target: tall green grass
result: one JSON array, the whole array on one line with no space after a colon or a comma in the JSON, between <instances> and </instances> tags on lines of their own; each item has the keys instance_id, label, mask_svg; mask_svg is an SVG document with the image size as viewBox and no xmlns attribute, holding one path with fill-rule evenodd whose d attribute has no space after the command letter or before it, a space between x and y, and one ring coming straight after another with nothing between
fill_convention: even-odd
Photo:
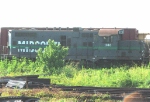
<instances>
[{"instance_id":1,"label":"tall green grass","mask_svg":"<svg viewBox=\"0 0 150 102\"><path fill-rule=\"evenodd\" d=\"M49 73L43 71L43 69L44 65L37 63L36 61L34 62L30 60L28 60L24 58L18 59L14 57L12 60L6 60L8 59L2 60L0 62L0 76L11 76L24 75L28 75L39 74L41 78L42 77L50 78L52 83L55 84L60 84L73 86L91 86L110 87L138 87L149 88L150 86L150 65L144 66L136 66L136 65L132 67L124 66L120 67L104 68L98 68L94 69L92 68L88 68L88 69L83 67L81 68L76 67L78 66L68 65L63 66L65 67L57 68L51 67Z\"/></svg>"},{"instance_id":2,"label":"tall green grass","mask_svg":"<svg viewBox=\"0 0 150 102\"><path fill-rule=\"evenodd\" d=\"M75 68L71 66L65 66L62 70L60 74L60 72L58 73L56 72L49 76L50 79L51 77L52 83L67 85L74 86L72 85L81 86L91 86L108 87L138 87L149 88L150 86L150 67L148 66L142 66L140 67L136 66L128 68L127 67L127 66L109 68L102 68L96 69L88 68L90 69L83 68L81 69Z\"/></svg>"},{"instance_id":3,"label":"tall green grass","mask_svg":"<svg viewBox=\"0 0 150 102\"><path fill-rule=\"evenodd\" d=\"M11 60L7 59L3 60L0 60L0 76L6 76L11 75L9 76L18 75L28 74L26 75L31 74L38 74L39 71L40 73L40 68L44 67L43 66L38 64L37 62L34 62L30 60L25 58L21 58L19 59L15 57L14 56Z\"/></svg>"}]
</instances>

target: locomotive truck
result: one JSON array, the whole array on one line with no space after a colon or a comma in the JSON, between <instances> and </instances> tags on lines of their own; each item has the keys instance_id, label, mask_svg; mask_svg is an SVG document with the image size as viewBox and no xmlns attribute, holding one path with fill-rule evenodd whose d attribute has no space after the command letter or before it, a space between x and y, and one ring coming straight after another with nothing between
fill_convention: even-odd
<instances>
[{"instance_id":1,"label":"locomotive truck","mask_svg":"<svg viewBox=\"0 0 150 102\"><path fill-rule=\"evenodd\" d=\"M12 56L21 57L25 57L33 59L37 56L37 51L40 47L44 49L48 44L48 39L54 40L56 44L62 44L60 45L69 47L68 55L66 56L65 60L72 60L90 62L98 63L98 64L106 62L123 61L123 62L127 61L132 62L132 61L139 62L148 62L149 60L149 43L148 43L143 39L139 39L139 34L137 29L135 28L84 28L76 27L72 28L65 28L67 29L61 28L33 28L35 29L27 28L24 29L20 28L1 28L0 47L0 52L1 58L12 57Z\"/></svg>"}]
</instances>

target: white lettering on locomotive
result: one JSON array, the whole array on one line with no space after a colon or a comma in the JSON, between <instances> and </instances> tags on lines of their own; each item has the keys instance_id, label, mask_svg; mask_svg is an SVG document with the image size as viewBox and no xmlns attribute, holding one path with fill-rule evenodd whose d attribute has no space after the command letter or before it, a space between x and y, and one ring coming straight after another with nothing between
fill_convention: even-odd
<instances>
[{"instance_id":1,"label":"white lettering on locomotive","mask_svg":"<svg viewBox=\"0 0 150 102\"><path fill-rule=\"evenodd\" d=\"M32 41L18 41L18 47L19 45L18 52L37 52L37 51L40 47L44 47L41 45L46 45L44 46L48 45L48 41L44 42L46 41L34 41L36 42ZM55 42L55 44L60 44L60 42Z\"/></svg>"}]
</instances>

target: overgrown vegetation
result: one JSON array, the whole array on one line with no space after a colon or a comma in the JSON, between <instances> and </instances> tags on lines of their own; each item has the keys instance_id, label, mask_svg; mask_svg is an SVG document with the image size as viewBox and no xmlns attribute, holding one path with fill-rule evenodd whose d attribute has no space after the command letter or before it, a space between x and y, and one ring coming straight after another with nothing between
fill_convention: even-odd
<instances>
[{"instance_id":1,"label":"overgrown vegetation","mask_svg":"<svg viewBox=\"0 0 150 102\"><path fill-rule=\"evenodd\" d=\"M22 74L49 74L58 69L62 69L60 68L64 67L64 59L66 56L68 52L68 48L66 48L60 45L56 44L55 44L54 40L48 40L48 45L44 50L41 48L38 50L36 60L35 62L29 59L23 58L17 59L19 58L13 57L10 61L9 59L1 60L0 63L0 76L7 76L5 75L16 73L16 72Z\"/></svg>"}]
</instances>

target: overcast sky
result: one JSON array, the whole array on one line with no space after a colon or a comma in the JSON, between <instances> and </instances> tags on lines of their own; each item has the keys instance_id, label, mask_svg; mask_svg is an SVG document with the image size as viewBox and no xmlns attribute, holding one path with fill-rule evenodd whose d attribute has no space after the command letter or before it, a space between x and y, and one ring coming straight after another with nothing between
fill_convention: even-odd
<instances>
[{"instance_id":1,"label":"overcast sky","mask_svg":"<svg viewBox=\"0 0 150 102\"><path fill-rule=\"evenodd\" d=\"M115 27L136 28L141 32L146 33L150 33L150 5L149 0L0 0L0 27L8 27L6 26L13 27L65 27Z\"/></svg>"}]
</instances>

